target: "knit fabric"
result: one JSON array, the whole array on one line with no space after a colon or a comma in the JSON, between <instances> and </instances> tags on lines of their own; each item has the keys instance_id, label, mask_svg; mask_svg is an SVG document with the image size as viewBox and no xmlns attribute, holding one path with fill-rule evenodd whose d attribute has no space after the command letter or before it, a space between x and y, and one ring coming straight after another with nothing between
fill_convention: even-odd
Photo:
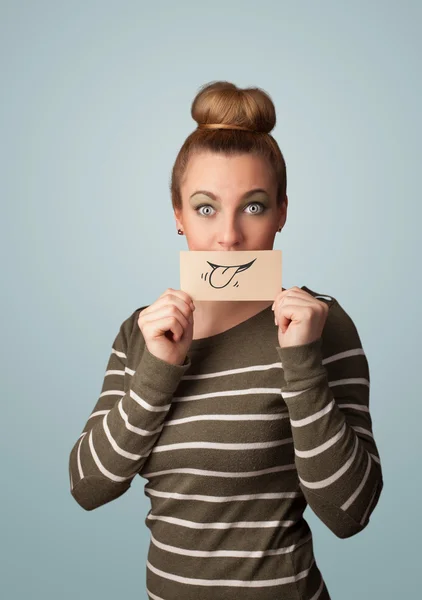
<instances>
[{"instance_id":1,"label":"knit fabric","mask_svg":"<svg viewBox=\"0 0 422 600\"><path fill-rule=\"evenodd\" d=\"M345 539L365 529L383 488L382 472L369 409L370 380L368 363L355 324L336 299L302 287L306 292L328 304L329 310L322 336L314 342L280 349L271 306L225 332L193 341L183 365L172 365L150 354L137 322L142 306L123 322L113 342L100 396L70 454L69 471L72 496L85 510L92 510L118 498L129 489L136 474L146 479L144 490L152 505L144 521L151 534L145 574L149 600L330 600L329 592L314 557L312 532L303 515L307 504L335 535Z\"/></svg>"}]
</instances>

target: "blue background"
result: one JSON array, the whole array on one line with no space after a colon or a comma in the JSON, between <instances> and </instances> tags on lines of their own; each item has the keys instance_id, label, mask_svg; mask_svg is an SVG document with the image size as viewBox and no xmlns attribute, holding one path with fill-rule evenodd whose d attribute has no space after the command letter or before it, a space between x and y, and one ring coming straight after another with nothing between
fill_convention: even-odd
<instances>
[{"instance_id":1,"label":"blue background","mask_svg":"<svg viewBox=\"0 0 422 600\"><path fill-rule=\"evenodd\" d=\"M421 404L419 372L421 356L421 83L420 72L422 11L420 2L298 1L120 2L9 1L0 3L2 267L1 554L0 596L8 599L146 599L145 568L149 537L144 521L149 505L139 476L123 498L86 513L70 496L67 458L98 397L112 342L122 322L138 307L152 302L168 287L179 288L179 250L187 250L186 239L177 235L169 192L170 172L181 144L196 126L189 107L201 84L220 79L264 88L274 100L278 121L273 133L287 161L289 206L286 225L273 246L283 251L283 287L304 286L335 297L356 323L371 368L371 417L385 477L384 491L366 530L351 538L341 541L307 508L305 515L313 531L316 558L334 600L416 598L420 574Z\"/></svg>"}]
</instances>

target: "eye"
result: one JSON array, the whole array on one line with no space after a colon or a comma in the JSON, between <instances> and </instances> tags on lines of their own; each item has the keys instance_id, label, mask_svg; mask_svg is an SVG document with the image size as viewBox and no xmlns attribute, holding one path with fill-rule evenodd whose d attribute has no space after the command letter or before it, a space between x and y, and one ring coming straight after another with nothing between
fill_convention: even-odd
<instances>
[{"instance_id":1,"label":"eye","mask_svg":"<svg viewBox=\"0 0 422 600\"><path fill-rule=\"evenodd\" d=\"M246 206L250 207L254 207L258 206L262 209L260 210L259 210L255 208L249 213L252 214L259 214L264 213L267 207L262 204L263 203L258 202L254 202Z\"/></svg>"},{"instance_id":2,"label":"eye","mask_svg":"<svg viewBox=\"0 0 422 600\"><path fill-rule=\"evenodd\" d=\"M254 202L247 205L247 207L254 207L249 213L250 214L262 214L268 208L260 202ZM211 215L213 210L213 206L204 204L195 208L195 211L202 216L206 217ZM255 207L260 207L260 209L256 208ZM203 211L200 209L206 209Z\"/></svg>"},{"instance_id":3,"label":"eye","mask_svg":"<svg viewBox=\"0 0 422 600\"><path fill-rule=\"evenodd\" d=\"M210 212L205 213L200 211L200 210L204 208L209 210L209 209L213 210L213 208L209 205L204 204L195 208L195 211L199 213L202 216L209 216Z\"/></svg>"}]
</instances>

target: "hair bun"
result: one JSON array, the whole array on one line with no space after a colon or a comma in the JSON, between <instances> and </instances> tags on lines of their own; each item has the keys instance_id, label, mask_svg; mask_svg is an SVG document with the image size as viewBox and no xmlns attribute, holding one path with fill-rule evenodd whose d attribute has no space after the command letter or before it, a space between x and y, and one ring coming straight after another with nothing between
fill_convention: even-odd
<instances>
[{"instance_id":1,"label":"hair bun","mask_svg":"<svg viewBox=\"0 0 422 600\"><path fill-rule=\"evenodd\" d=\"M211 124L232 125L263 133L269 133L274 127L276 123L276 114L273 102L268 93L257 87L246 88L242 89L227 81L215 81L202 86L193 101L190 113L199 126Z\"/></svg>"}]
</instances>

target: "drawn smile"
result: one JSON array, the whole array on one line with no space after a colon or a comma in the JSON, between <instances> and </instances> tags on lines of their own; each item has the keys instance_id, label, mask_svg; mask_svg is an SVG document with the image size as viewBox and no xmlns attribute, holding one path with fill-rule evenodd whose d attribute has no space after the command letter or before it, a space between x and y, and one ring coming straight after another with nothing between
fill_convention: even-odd
<instances>
[{"instance_id":1,"label":"drawn smile","mask_svg":"<svg viewBox=\"0 0 422 600\"><path fill-rule=\"evenodd\" d=\"M256 260L255 259L247 263L240 265L229 266L223 265L218 265L209 261L206 262L211 266L212 270L208 280L209 283L212 287L220 289L225 287L230 284L230 283L237 274L250 268ZM238 286L238 282L236 280L235 286ZM207 273L205 277L206 280Z\"/></svg>"}]
</instances>

